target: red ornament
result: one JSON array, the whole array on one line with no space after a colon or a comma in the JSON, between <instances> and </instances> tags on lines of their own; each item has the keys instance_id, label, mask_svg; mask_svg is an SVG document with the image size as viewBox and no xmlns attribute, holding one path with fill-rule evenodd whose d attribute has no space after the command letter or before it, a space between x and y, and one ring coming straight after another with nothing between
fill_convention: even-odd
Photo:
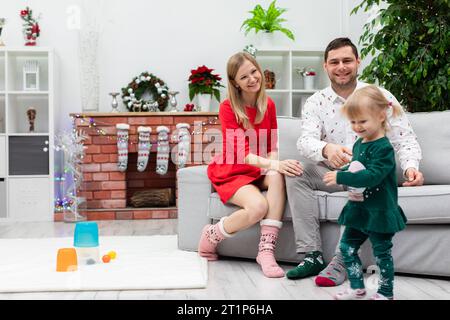
<instances>
[{"instance_id":1,"label":"red ornament","mask_svg":"<svg viewBox=\"0 0 450 320\"><path fill-rule=\"evenodd\" d=\"M38 24L34 24L32 27L31 31L33 32L31 33L39 34L40 30L39 26Z\"/></svg>"},{"instance_id":2,"label":"red ornament","mask_svg":"<svg viewBox=\"0 0 450 320\"><path fill-rule=\"evenodd\" d=\"M184 110L185 111L193 111L194 107L194 104L186 104Z\"/></svg>"},{"instance_id":3,"label":"red ornament","mask_svg":"<svg viewBox=\"0 0 450 320\"><path fill-rule=\"evenodd\" d=\"M28 11L26 10L21 10L20 14L21 16L25 16L28 15Z\"/></svg>"}]
</instances>

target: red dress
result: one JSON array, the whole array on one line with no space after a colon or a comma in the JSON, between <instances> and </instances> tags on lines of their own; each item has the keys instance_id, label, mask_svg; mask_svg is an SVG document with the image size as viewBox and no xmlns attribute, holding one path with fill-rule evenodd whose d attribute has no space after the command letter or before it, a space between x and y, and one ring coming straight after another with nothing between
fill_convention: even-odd
<instances>
[{"instance_id":1,"label":"red dress","mask_svg":"<svg viewBox=\"0 0 450 320\"><path fill-rule=\"evenodd\" d=\"M207 174L219 196L222 202L225 203L233 196L238 189L255 181L262 177L261 169L255 166L245 164L244 159L249 153L255 154L262 157L266 157L271 151L277 151L277 127L276 110L274 102L268 96L268 104L266 112L263 119L259 124L255 124L256 108L252 107L246 107L246 113L252 126L250 129L246 129L238 122L228 99L221 103L219 111L219 118L221 123L223 140L222 153L214 157L207 170Z\"/></svg>"}]
</instances>

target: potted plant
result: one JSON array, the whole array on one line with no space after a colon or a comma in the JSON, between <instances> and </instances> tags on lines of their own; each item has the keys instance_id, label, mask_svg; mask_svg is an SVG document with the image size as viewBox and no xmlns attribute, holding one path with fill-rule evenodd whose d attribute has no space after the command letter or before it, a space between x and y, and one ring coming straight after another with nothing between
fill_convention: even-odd
<instances>
[{"instance_id":1,"label":"potted plant","mask_svg":"<svg viewBox=\"0 0 450 320\"><path fill-rule=\"evenodd\" d=\"M287 20L279 17L288 9L276 7L276 0L274 0L269 6L267 10L263 8L258 3L252 11L248 11L253 15L251 18L245 20L241 26L241 30L244 28L246 36L253 29L257 35L261 30L263 34L273 34L276 30L286 35L290 39L294 41L295 39L294 34L288 29L283 27L281 23Z\"/></svg>"},{"instance_id":2,"label":"potted plant","mask_svg":"<svg viewBox=\"0 0 450 320\"><path fill-rule=\"evenodd\" d=\"M377 82L394 94L409 112L428 111L440 111L450 109L449 99L450 83L450 61L449 57L450 37L450 29L448 25L448 15L449 9L447 0L422 1L394 0L384 0L383 7L374 18L366 23L359 41L362 46L361 54L362 58L369 55L374 56L370 63L363 71L361 78L372 83ZM383 1L377 0L364 0L352 10L352 14L361 9L367 11L375 5L377 6Z\"/></svg>"},{"instance_id":3,"label":"potted plant","mask_svg":"<svg viewBox=\"0 0 450 320\"><path fill-rule=\"evenodd\" d=\"M314 81L316 74L315 70L313 68L309 67L308 68L302 67L304 68L295 68L295 72L296 71L298 75L302 76L303 78L304 89L307 90L314 90Z\"/></svg>"},{"instance_id":4,"label":"potted plant","mask_svg":"<svg viewBox=\"0 0 450 320\"><path fill-rule=\"evenodd\" d=\"M222 78L218 74L214 74L211 72L215 69L210 69L204 65L194 70L191 70L191 74L189 77L189 97L191 102L196 95L199 99L198 104L202 111L209 111L209 106L213 95L219 103L220 101L220 87L224 87L221 83Z\"/></svg>"}]
</instances>

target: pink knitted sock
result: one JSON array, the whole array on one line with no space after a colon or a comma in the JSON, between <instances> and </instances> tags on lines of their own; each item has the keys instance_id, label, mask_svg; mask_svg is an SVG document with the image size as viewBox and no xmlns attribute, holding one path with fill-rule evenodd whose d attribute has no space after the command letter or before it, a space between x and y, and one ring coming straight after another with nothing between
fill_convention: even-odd
<instances>
[{"instance_id":1,"label":"pink knitted sock","mask_svg":"<svg viewBox=\"0 0 450 320\"><path fill-rule=\"evenodd\" d=\"M203 228L201 236L198 247L198 252L200 256L205 257L209 261L213 261L218 259L218 255L216 253L216 248L219 242L225 239L225 237L220 230L219 225L220 222L213 225L209 224Z\"/></svg>"},{"instance_id":2,"label":"pink knitted sock","mask_svg":"<svg viewBox=\"0 0 450 320\"><path fill-rule=\"evenodd\" d=\"M257 263L261 266L263 273L266 277L273 278L277 278L284 277L284 271L277 263L274 256L274 253L278 236L279 228L275 226L265 225L261 225L261 234L259 246L259 250L258 254L256 258Z\"/></svg>"}]
</instances>

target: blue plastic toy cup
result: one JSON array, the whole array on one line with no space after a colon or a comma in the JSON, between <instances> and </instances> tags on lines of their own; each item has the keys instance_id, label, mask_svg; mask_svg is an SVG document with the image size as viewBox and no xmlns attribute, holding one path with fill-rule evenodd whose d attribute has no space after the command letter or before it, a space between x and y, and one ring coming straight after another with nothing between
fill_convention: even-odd
<instances>
[{"instance_id":1,"label":"blue plastic toy cup","mask_svg":"<svg viewBox=\"0 0 450 320\"><path fill-rule=\"evenodd\" d=\"M74 238L74 247L83 247L81 248L98 247L99 245L99 241L98 226L96 222L78 222L75 227Z\"/></svg>"}]
</instances>

